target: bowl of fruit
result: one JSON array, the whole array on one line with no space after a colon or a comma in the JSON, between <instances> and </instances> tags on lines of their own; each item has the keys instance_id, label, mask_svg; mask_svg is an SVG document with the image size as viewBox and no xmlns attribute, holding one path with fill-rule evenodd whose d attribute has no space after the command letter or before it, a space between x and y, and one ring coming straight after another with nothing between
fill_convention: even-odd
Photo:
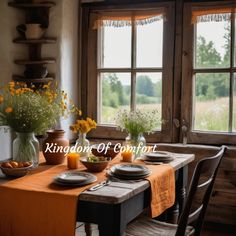
<instances>
[{"instance_id":1,"label":"bowl of fruit","mask_svg":"<svg viewBox=\"0 0 236 236\"><path fill-rule=\"evenodd\" d=\"M79 161L89 170L87 171L96 172L100 172L104 170L107 166L109 161L111 158L107 157L103 157L103 156L98 157L93 155L88 156L90 157L83 158Z\"/></svg>"},{"instance_id":2,"label":"bowl of fruit","mask_svg":"<svg viewBox=\"0 0 236 236\"><path fill-rule=\"evenodd\" d=\"M32 162L24 162L8 161L9 162L4 162L0 164L0 167L2 171L6 176L13 177L21 177L27 174L30 169L32 168L33 164Z\"/></svg>"}]
</instances>

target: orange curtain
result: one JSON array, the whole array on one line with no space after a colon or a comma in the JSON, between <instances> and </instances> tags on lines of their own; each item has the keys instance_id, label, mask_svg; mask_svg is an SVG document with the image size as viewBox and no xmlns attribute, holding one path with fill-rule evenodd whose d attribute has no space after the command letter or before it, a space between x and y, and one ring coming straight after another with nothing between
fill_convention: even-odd
<instances>
[{"instance_id":1,"label":"orange curtain","mask_svg":"<svg viewBox=\"0 0 236 236\"><path fill-rule=\"evenodd\" d=\"M223 21L227 21L231 19L231 14L229 13L234 13L235 11L235 7L227 7L225 8L217 8L205 9L193 10L192 15L191 23L194 24L200 22L204 22L217 21L215 22Z\"/></svg>"},{"instance_id":2,"label":"orange curtain","mask_svg":"<svg viewBox=\"0 0 236 236\"><path fill-rule=\"evenodd\" d=\"M97 29L104 26L122 27L126 26L130 26L134 24L137 25L143 25L151 23L166 18L166 14L163 8L160 8L162 9L147 11L141 11L111 12L102 12L97 13L97 18L94 22L93 27L93 29Z\"/></svg>"}]
</instances>

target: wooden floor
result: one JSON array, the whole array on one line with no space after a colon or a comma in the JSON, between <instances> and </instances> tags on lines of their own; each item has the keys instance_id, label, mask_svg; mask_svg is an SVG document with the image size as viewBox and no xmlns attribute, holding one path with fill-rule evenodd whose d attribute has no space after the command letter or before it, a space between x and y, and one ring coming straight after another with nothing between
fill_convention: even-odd
<instances>
[{"instance_id":1,"label":"wooden floor","mask_svg":"<svg viewBox=\"0 0 236 236\"><path fill-rule=\"evenodd\" d=\"M206 223L204 227L201 235L204 236L236 236L236 227L223 225L219 224ZM78 223L77 226L76 232L76 236L86 236L85 231L84 224L82 223ZM90 236L99 236L99 233L97 225L91 224L92 230L92 235Z\"/></svg>"}]
</instances>

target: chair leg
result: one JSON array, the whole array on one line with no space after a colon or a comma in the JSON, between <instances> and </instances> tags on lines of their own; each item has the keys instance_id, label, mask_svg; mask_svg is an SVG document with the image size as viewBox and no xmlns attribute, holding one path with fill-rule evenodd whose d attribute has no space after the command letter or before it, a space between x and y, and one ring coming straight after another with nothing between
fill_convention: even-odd
<instances>
[{"instance_id":1,"label":"chair leg","mask_svg":"<svg viewBox=\"0 0 236 236\"><path fill-rule=\"evenodd\" d=\"M91 228L91 224L90 223L86 223L84 224L86 236L91 236L92 234Z\"/></svg>"}]
</instances>

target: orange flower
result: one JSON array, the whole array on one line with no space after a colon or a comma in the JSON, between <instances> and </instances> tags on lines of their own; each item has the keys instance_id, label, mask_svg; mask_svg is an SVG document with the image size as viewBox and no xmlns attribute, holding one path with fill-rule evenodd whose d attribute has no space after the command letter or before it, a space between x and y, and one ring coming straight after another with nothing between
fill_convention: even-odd
<instances>
[{"instance_id":1,"label":"orange flower","mask_svg":"<svg viewBox=\"0 0 236 236\"><path fill-rule=\"evenodd\" d=\"M88 116L86 120L89 125L91 129L96 128L96 122L90 118Z\"/></svg>"},{"instance_id":2,"label":"orange flower","mask_svg":"<svg viewBox=\"0 0 236 236\"><path fill-rule=\"evenodd\" d=\"M4 100L4 99L2 95L0 95L0 105Z\"/></svg>"},{"instance_id":3,"label":"orange flower","mask_svg":"<svg viewBox=\"0 0 236 236\"><path fill-rule=\"evenodd\" d=\"M11 107L7 107L5 110L6 113L11 113L13 110L13 108Z\"/></svg>"}]
</instances>

